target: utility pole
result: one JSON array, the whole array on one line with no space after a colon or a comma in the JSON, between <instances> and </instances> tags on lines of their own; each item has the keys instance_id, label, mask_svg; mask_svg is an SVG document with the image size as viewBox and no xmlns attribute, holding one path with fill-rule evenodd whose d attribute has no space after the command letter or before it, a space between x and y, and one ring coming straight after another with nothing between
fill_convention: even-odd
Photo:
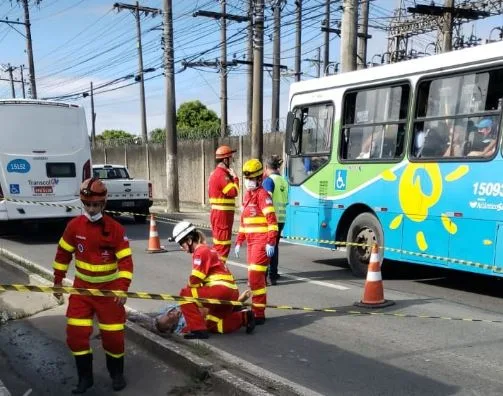
<instances>
[{"instance_id":1,"label":"utility pole","mask_svg":"<svg viewBox=\"0 0 503 396\"><path fill-rule=\"evenodd\" d=\"M221 49L220 70L221 92L221 124L220 122L221 137L225 137L227 135L228 117L228 109L227 82L227 36L226 7L226 0L221 0L221 11L222 15L221 24Z\"/></svg>"},{"instance_id":2,"label":"utility pole","mask_svg":"<svg viewBox=\"0 0 503 396\"><path fill-rule=\"evenodd\" d=\"M31 33L31 25L30 20L28 0L21 0L23 4L24 12L24 18L25 22L24 22L26 33L27 46L27 50L29 70L29 74L31 93L32 98L37 99L37 93L35 76L35 72L33 56L33 51Z\"/></svg>"},{"instance_id":3,"label":"utility pole","mask_svg":"<svg viewBox=\"0 0 503 396\"><path fill-rule=\"evenodd\" d=\"M343 0L343 11L341 33L341 55L342 73L356 70L356 52L357 48L356 44L357 34L357 16L358 4L357 0Z\"/></svg>"},{"instance_id":4,"label":"utility pole","mask_svg":"<svg viewBox=\"0 0 503 396\"><path fill-rule=\"evenodd\" d=\"M91 143L93 148L95 147L95 143L96 133L95 125L96 115L94 105L94 98L93 83L91 80L90 85L91 106L91 123L92 127L91 132Z\"/></svg>"},{"instance_id":5,"label":"utility pole","mask_svg":"<svg viewBox=\"0 0 503 396\"><path fill-rule=\"evenodd\" d=\"M252 134L251 139L252 143L251 152L252 157L261 160L263 152L263 70L264 16L264 0L255 0L254 25L254 48L253 71L253 97L252 120Z\"/></svg>"},{"instance_id":6,"label":"utility pole","mask_svg":"<svg viewBox=\"0 0 503 396\"><path fill-rule=\"evenodd\" d=\"M361 15L359 33L358 38L357 61L358 69L366 68L367 58L367 42L369 11L369 0L361 0Z\"/></svg>"},{"instance_id":7,"label":"utility pole","mask_svg":"<svg viewBox=\"0 0 503 396\"><path fill-rule=\"evenodd\" d=\"M170 213L175 212L179 212L179 186L177 160L177 142L176 119L175 85L174 68L174 56L172 6L172 0L163 0L164 10L164 42L165 46L164 59L166 90L166 113L165 117L166 129L166 160L167 192L166 211Z\"/></svg>"},{"instance_id":8,"label":"utility pole","mask_svg":"<svg viewBox=\"0 0 503 396\"><path fill-rule=\"evenodd\" d=\"M329 39L330 33L328 29L330 28L330 0L325 0L325 19L324 24L327 29L324 32L324 53L323 66L323 70L327 70L327 69L329 62Z\"/></svg>"},{"instance_id":9,"label":"utility pole","mask_svg":"<svg viewBox=\"0 0 503 396\"><path fill-rule=\"evenodd\" d=\"M140 6L138 1L136 1L135 5L133 5L122 3L115 3L113 7L120 11L123 9L128 9L134 14L136 22L138 57L138 75L136 80L140 82L140 100L141 122L142 141L146 144L148 143L148 137L146 115L145 90L144 83L143 57L142 50L141 32L140 17L140 13L144 13L145 17L152 13L152 17L162 14L162 10L150 7Z\"/></svg>"},{"instance_id":10,"label":"utility pole","mask_svg":"<svg viewBox=\"0 0 503 396\"><path fill-rule=\"evenodd\" d=\"M11 87L11 92L12 98L16 98L15 91L14 83L13 72L14 68L9 64L8 63L8 67L6 70L9 74L10 81Z\"/></svg>"},{"instance_id":11,"label":"utility pole","mask_svg":"<svg viewBox=\"0 0 503 396\"><path fill-rule=\"evenodd\" d=\"M295 0L296 10L296 34L295 57L295 81L301 81L301 46L302 30L302 0Z\"/></svg>"},{"instance_id":12,"label":"utility pole","mask_svg":"<svg viewBox=\"0 0 503 396\"><path fill-rule=\"evenodd\" d=\"M247 33L248 37L247 44L247 60L250 62L247 69L248 78L247 79L247 129L248 133L251 133L252 117L253 88L253 18L254 0L248 0L248 17L249 17Z\"/></svg>"},{"instance_id":13,"label":"utility pole","mask_svg":"<svg viewBox=\"0 0 503 396\"><path fill-rule=\"evenodd\" d=\"M239 16L226 13L226 0L221 0L221 12L219 13L208 11L200 10L193 13L194 17L200 16L209 17L214 19L221 20L221 58L217 65L220 72L221 92L220 96L221 108L221 122L220 127L221 133L221 137L225 137L227 135L228 127L228 113L227 111L228 107L227 100L228 102L227 91L227 66L232 63L227 60L227 33L226 29L227 25L227 20L233 20L239 22L243 22L248 20L248 17Z\"/></svg>"},{"instance_id":14,"label":"utility pole","mask_svg":"<svg viewBox=\"0 0 503 396\"><path fill-rule=\"evenodd\" d=\"M454 0L445 0L445 5L446 11L443 15L443 22L441 32L441 44L442 52L448 52L452 50L452 45L453 23L453 18Z\"/></svg>"},{"instance_id":15,"label":"utility pole","mask_svg":"<svg viewBox=\"0 0 503 396\"><path fill-rule=\"evenodd\" d=\"M282 0L276 0L273 6L274 17L273 40L273 63L272 86L272 107L271 111L272 131L276 132L279 131L280 93L280 53L281 49L280 46L281 12Z\"/></svg>"},{"instance_id":16,"label":"utility pole","mask_svg":"<svg viewBox=\"0 0 503 396\"><path fill-rule=\"evenodd\" d=\"M24 74L24 65L20 65L20 73L21 79L22 93L24 100L26 97L25 89Z\"/></svg>"}]
</instances>

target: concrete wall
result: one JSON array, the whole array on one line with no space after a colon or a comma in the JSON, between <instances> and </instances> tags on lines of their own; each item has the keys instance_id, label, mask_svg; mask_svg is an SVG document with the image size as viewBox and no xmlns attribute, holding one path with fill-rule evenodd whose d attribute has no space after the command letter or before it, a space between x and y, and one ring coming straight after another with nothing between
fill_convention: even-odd
<instances>
[{"instance_id":1,"label":"concrete wall","mask_svg":"<svg viewBox=\"0 0 503 396\"><path fill-rule=\"evenodd\" d=\"M243 162L250 159L251 147L251 136L230 137L219 139L193 140L178 141L178 165L180 202L203 205L207 205L207 184L209 176L215 166L214 152L219 145L226 144L237 150L232 167L241 179L242 186L241 170ZM148 146L142 145L128 145L113 147L98 146L92 150L92 159L94 164L105 163L126 165L134 178L146 178L152 181L153 187L153 195L155 200L164 200L167 192L166 179L166 159L165 146L161 144L149 144ZM264 137L264 159L273 154L281 155L283 151L284 133L266 133Z\"/></svg>"}]
</instances>

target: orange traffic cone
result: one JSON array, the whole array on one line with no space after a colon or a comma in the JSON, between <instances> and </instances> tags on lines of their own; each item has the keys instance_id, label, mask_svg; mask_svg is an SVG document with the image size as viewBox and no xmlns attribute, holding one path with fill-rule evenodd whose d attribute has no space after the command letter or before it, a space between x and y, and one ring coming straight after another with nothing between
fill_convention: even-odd
<instances>
[{"instance_id":1,"label":"orange traffic cone","mask_svg":"<svg viewBox=\"0 0 503 396\"><path fill-rule=\"evenodd\" d=\"M373 244L367 276L364 288L364 292L362 300L360 302L356 302L355 305L361 307L376 308L380 308L392 305L396 302L384 299L384 292L381 271L380 267L381 267L379 255L379 248L377 244Z\"/></svg>"},{"instance_id":2,"label":"orange traffic cone","mask_svg":"<svg viewBox=\"0 0 503 396\"><path fill-rule=\"evenodd\" d=\"M165 252L167 251L164 247L160 245L160 240L156 224L153 213L151 216L150 223L150 230L149 235L148 248L145 250L149 253L158 253Z\"/></svg>"}]
</instances>

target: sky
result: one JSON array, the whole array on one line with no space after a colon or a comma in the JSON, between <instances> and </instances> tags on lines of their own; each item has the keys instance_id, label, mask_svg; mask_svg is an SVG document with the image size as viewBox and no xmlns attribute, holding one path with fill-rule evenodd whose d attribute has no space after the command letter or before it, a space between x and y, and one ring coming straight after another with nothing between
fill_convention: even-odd
<instances>
[{"instance_id":1,"label":"sky","mask_svg":"<svg viewBox=\"0 0 503 396\"><path fill-rule=\"evenodd\" d=\"M116 11L111 0L30 0L30 9L36 81L39 99L70 95L66 100L85 107L90 130L90 98L81 94L88 91L92 81L95 89L96 132L100 133L106 129L121 129L138 136L141 130L140 107L140 85L128 77L138 72L138 61L135 17L129 10ZM220 79L216 68L182 68L182 61L214 60L220 57L220 26L218 21L208 18L191 16L197 10L220 11L220 2L216 0L173 0L176 102L177 106L186 101L199 100L220 115ZM141 17L144 69L152 68L156 70L145 74L147 121L148 131L165 126L165 80L162 74L161 15ZM307 60L314 58L324 38L320 28L324 15L324 0L303 0L302 79L315 78L316 71L314 63ZM282 12L281 64L286 65L289 70L281 77L280 118L286 117L289 85L294 81L293 77L295 42L295 6L293 0L287 0ZM368 46L368 61L381 59L377 55L387 51L386 28L400 0L375 0L370 3L370 38ZM241 130L246 122L246 66L231 68L228 74L228 121L235 131ZM25 66L25 80L27 75L26 41L24 37L24 26L0 23L0 65ZM246 23L227 22L228 58L246 59ZM463 35L468 36L472 33L483 39L488 38L492 28L503 25L503 16L497 16L463 25ZM16 0L0 0L0 20L23 21L23 11ZM265 0L266 6L264 61L272 64L272 14L269 0ZM267 70L264 74L264 124L271 118L271 74ZM227 13L244 16L247 11L247 0L227 0ZM412 48L423 52L435 38L435 33L413 37ZM332 33L330 43L330 61L338 62L340 38ZM340 1L332 1L331 26L336 27L341 18ZM12 97L9 81L0 81L0 98ZM141 5L162 9L162 0L141 0ZM406 6L431 2L402 0ZM21 84L16 84L16 97L22 97ZM10 75L0 67L0 77L6 79ZM20 79L19 68L14 71L14 79ZM493 31L491 38L497 38L497 32Z\"/></svg>"}]
</instances>

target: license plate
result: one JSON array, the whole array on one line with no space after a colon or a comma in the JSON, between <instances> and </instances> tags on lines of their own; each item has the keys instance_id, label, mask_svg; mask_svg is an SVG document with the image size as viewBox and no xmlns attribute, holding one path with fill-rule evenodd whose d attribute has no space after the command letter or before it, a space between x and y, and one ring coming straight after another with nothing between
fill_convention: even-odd
<instances>
[{"instance_id":1,"label":"license plate","mask_svg":"<svg viewBox=\"0 0 503 396\"><path fill-rule=\"evenodd\" d=\"M122 203L122 207L134 207L135 205L134 201L123 201Z\"/></svg>"}]
</instances>

